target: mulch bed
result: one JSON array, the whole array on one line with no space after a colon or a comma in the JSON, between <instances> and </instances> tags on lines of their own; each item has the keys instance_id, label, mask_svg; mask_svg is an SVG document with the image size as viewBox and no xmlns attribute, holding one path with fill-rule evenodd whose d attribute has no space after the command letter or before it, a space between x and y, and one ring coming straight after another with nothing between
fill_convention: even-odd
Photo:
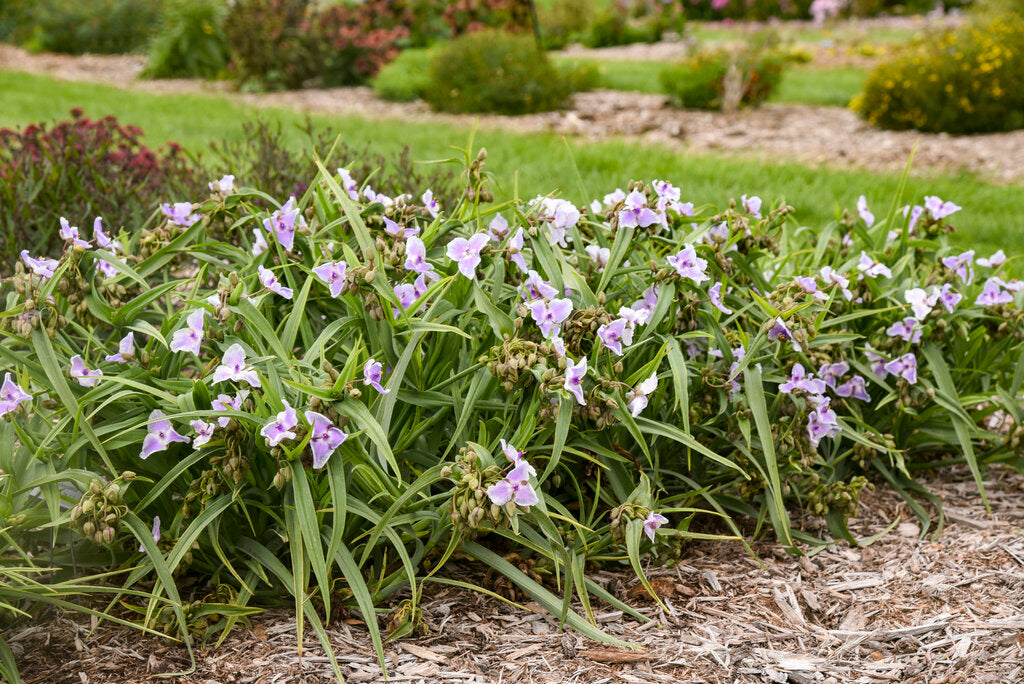
<instances>
[{"instance_id":1,"label":"mulch bed","mask_svg":"<svg viewBox=\"0 0 1024 684\"><path fill-rule=\"evenodd\" d=\"M863 495L861 516L850 524L856 536L871 536L898 520L894 530L864 549L837 544L811 557L793 557L771 542L756 543L756 559L738 544L700 543L687 547L676 568L649 568L649 574L670 612L659 611L628 571L598 573L595 578L655 621L643 624L603 605L594 606L598 622L606 632L643 648L636 652L605 647L559 629L557 620L532 603L526 613L475 593L432 584L422 605L430 634L386 645L390 681L397 682L774 682L910 682L915 684L1024 681L1024 478L1010 470L994 469L986 480L993 513L988 514L966 469L939 472L924 483L946 503L947 527L937 539L921 539L918 524L903 502L884 485ZM51 614L7 632L29 684L69 682L123 684L146 681L156 674L184 670L189 665L183 649L108 623L91 633L88 617ZM197 671L179 680L189 684L238 683L320 683L334 680L314 634L307 629L303 658L298 657L294 620L289 610L275 610L253 618L251 627L239 626L220 649L199 649ZM355 615L332 623L328 632L348 682L382 681L366 631ZM452 566L453 576L483 581L478 568ZM808 520L805 530L821 534L818 521Z\"/></svg>"}]
</instances>

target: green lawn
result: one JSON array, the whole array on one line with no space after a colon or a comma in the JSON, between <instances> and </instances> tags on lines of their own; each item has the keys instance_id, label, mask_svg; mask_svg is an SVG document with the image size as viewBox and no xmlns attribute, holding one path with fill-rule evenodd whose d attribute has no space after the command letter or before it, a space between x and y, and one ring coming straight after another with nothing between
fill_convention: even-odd
<instances>
[{"instance_id":1,"label":"green lawn","mask_svg":"<svg viewBox=\"0 0 1024 684\"><path fill-rule=\"evenodd\" d=\"M829 171L792 163L775 163L686 153L659 147L616 141L596 143L564 142L558 135L527 135L488 130L477 133L476 144L488 147L488 169L496 174L503 196L511 196L517 184L521 196L558 192L577 202L587 201L634 179L668 178L681 186L686 200L722 205L744 193L759 195L769 201L784 200L797 208L796 220L812 226L831 220L842 207L853 208L858 195L865 194L877 214L884 215L899 184L899 176L857 171ZM0 72L0 126L17 126L66 116L71 107L80 106L91 116L111 114L143 128L151 145L174 140L198 152L214 139L240 136L240 123L257 115L257 110L237 106L222 98L201 96L176 96L135 93L89 84L60 82L37 76ZM1024 253L1024 188L995 186L970 177L910 178L906 196L919 201L924 194L937 194L966 207L957 223L963 241L986 253L1000 247L1010 252ZM436 159L450 156L451 146L465 146L470 131L455 126L353 118L321 117L315 121L339 129L349 144L367 144L384 153L409 145L415 159ZM262 110L262 115L287 123L300 121L300 115L286 110Z\"/></svg>"}]
</instances>

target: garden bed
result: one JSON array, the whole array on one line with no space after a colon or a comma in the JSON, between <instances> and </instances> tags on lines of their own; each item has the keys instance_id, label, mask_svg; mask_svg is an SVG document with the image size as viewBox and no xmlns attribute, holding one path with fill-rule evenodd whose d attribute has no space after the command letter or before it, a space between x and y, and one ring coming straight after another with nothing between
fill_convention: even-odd
<instances>
[{"instance_id":1,"label":"garden bed","mask_svg":"<svg viewBox=\"0 0 1024 684\"><path fill-rule=\"evenodd\" d=\"M739 544L702 543L689 546L676 569L650 567L647 572L674 614L659 614L630 571L596 573L593 577L658 621L642 625L602 606L594 606L602 629L644 648L636 653L606 648L572 633L559 633L557 621L534 604L529 614L471 592L432 585L422 605L431 634L387 645L391 681L676 682L1019 681L1024 659L1024 511L1024 477L1008 470L992 469L986 484L993 515L986 514L968 470L940 471L921 481L946 504L947 526L938 539L919 539L919 527L901 499L883 484L863 495L861 517L850 522L857 536L876 534L898 519L895 529L865 549L838 545L809 558L788 556L774 543L755 544L756 561ZM91 634L87 617L53 615L5 634L17 652L28 684L71 682L122 684L148 681L151 675L188 668L185 650L107 623ZM199 651L197 672L180 680L185 684L216 682L332 682L330 666L311 632L307 633L304 658L297 656L294 619L289 609L256 616L251 628L239 627L221 648ZM354 615L328 629L348 682L380 681L370 639ZM483 573L453 565L447 572L483 581Z\"/></svg>"}]
</instances>

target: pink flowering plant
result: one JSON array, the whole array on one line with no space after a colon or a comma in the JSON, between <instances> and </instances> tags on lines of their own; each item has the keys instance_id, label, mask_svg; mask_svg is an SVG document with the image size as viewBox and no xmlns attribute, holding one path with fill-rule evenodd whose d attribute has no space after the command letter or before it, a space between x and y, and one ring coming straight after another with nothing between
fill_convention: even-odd
<instances>
[{"instance_id":1,"label":"pink flowering plant","mask_svg":"<svg viewBox=\"0 0 1024 684\"><path fill-rule=\"evenodd\" d=\"M634 182L583 207L551 196L494 203L481 155L465 153L466 189L455 206L440 205L423 187L392 197L374 191L369 182L323 165L302 196L275 199L232 178L190 204L156 212L144 227L107 226L108 247L69 231L59 260L25 253L3 279L0 349L0 448L5 526L56 535L58 558L102 570L127 569L126 592L147 581L144 624L177 633L187 646L201 630L224 630L282 590L293 594L300 625L308 621L328 648L325 624L339 600L362 611L384 664L374 607L401 590L407 601L395 630L414 630L422 584L448 580L440 568L455 550L490 567L572 627L595 639L617 643L593 622L594 600L643 617L586 576L587 563L625 564L643 579L643 557L673 563L688 538L740 539L739 516L756 521L794 551L833 542L795 528L791 515L821 516L834 536L855 541L844 524L870 480L895 487L928 527L928 494L911 476L919 468L966 462L981 484L988 463L1023 464L1022 284L1010 276L1014 258L957 251L945 242L961 208L934 197L865 221L870 201L815 231L799 226L789 206L750 196L719 211L666 181ZM552 580L541 584L505 559L510 552L529 557ZM200 610L175 578L193 579L216 606Z\"/></svg>"}]
</instances>

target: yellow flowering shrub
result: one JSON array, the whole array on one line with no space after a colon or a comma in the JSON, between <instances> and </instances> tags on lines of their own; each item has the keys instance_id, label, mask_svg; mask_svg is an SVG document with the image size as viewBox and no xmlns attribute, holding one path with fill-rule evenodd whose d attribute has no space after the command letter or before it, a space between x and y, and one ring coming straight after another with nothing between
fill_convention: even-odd
<instances>
[{"instance_id":1,"label":"yellow flowering shrub","mask_svg":"<svg viewBox=\"0 0 1024 684\"><path fill-rule=\"evenodd\" d=\"M863 92L852 101L851 107L873 125L891 129L915 129L928 132L971 133L1002 131L1024 128L1024 17L1017 13L1008 13L971 23L958 31L945 33L921 43L876 67L866 81Z\"/></svg>"}]
</instances>

